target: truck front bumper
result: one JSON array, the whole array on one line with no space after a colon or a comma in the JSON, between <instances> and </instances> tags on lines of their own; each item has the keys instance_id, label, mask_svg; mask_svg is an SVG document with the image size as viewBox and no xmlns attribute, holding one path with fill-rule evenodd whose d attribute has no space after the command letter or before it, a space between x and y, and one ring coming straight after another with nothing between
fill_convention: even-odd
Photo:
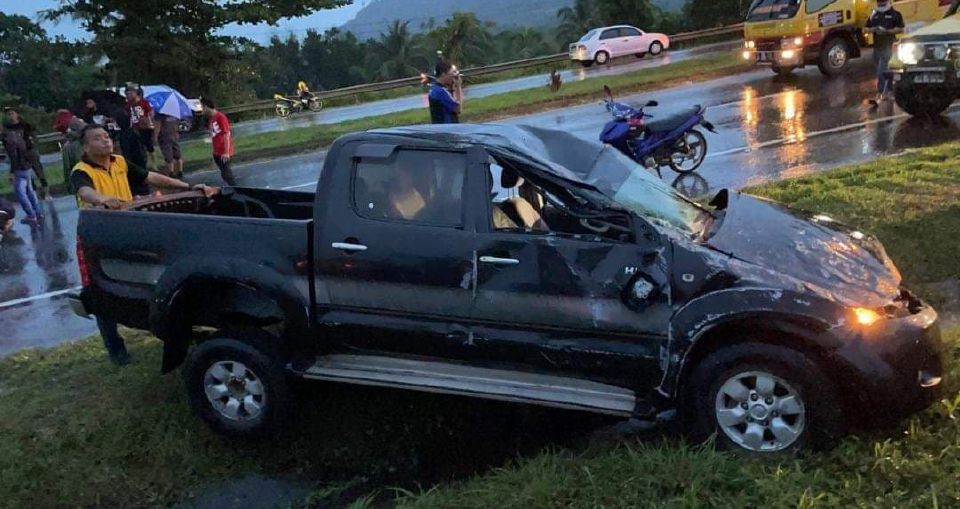
<instances>
[{"instance_id":1,"label":"truck front bumper","mask_svg":"<svg viewBox=\"0 0 960 509\"><path fill-rule=\"evenodd\" d=\"M742 51L742 57L745 61L760 65L769 65L781 67L801 67L804 63L804 48L796 48L798 49L774 50L752 50L748 49Z\"/></svg>"},{"instance_id":2,"label":"truck front bumper","mask_svg":"<svg viewBox=\"0 0 960 509\"><path fill-rule=\"evenodd\" d=\"M902 318L881 320L869 327L848 334L844 339L844 345L833 353L840 364L851 370L841 383L840 391L856 423L867 426L895 421L927 407L939 398L943 374L943 350L937 313L933 308L925 305L916 313Z\"/></svg>"},{"instance_id":3,"label":"truck front bumper","mask_svg":"<svg viewBox=\"0 0 960 509\"><path fill-rule=\"evenodd\" d=\"M960 79L960 72L952 70L944 66L919 66L902 69L897 69L888 71L888 75L896 83L931 85L945 85L956 86Z\"/></svg>"}]
</instances>

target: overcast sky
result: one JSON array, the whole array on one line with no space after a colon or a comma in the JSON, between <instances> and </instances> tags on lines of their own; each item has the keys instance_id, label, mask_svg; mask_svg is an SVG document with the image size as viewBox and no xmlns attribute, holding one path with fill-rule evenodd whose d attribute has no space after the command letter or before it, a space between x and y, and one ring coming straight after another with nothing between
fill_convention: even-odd
<instances>
[{"instance_id":1,"label":"overcast sky","mask_svg":"<svg viewBox=\"0 0 960 509\"><path fill-rule=\"evenodd\" d=\"M274 34L284 35L291 32L301 35L308 29L312 28L322 32L329 28L336 27L353 18L359 10L372 0L354 0L353 4L333 10L323 10L306 17L282 20L274 27L265 24L259 25L229 26L222 32L227 35L242 35L265 43ZM39 12L57 6L59 2L55 0L0 0L0 11L9 14L19 14L24 15L36 21ZM50 35L62 35L70 39L88 39L90 35L71 20L64 20L57 24L43 21L42 25Z\"/></svg>"}]
</instances>

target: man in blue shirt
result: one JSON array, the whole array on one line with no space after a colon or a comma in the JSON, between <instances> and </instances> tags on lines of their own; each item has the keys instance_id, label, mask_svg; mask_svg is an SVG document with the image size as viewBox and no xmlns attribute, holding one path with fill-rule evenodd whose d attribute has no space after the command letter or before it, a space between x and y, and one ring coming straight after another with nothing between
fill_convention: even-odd
<instances>
[{"instance_id":1,"label":"man in blue shirt","mask_svg":"<svg viewBox=\"0 0 960 509\"><path fill-rule=\"evenodd\" d=\"M428 95L431 120L433 124L459 123L459 116L463 99L462 83L459 74L451 64L442 61L436 64L435 73L435 80L431 85Z\"/></svg>"}]
</instances>

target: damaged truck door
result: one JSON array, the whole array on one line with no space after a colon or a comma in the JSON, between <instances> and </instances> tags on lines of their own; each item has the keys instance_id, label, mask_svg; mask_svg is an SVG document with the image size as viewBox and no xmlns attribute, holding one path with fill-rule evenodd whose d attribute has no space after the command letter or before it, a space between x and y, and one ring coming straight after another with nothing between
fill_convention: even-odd
<instances>
[{"instance_id":1,"label":"damaged truck door","mask_svg":"<svg viewBox=\"0 0 960 509\"><path fill-rule=\"evenodd\" d=\"M656 386L658 352L670 318L667 253L656 232L641 220L624 218L626 223L618 235L603 235L584 226L581 221L553 204L560 201L539 186L532 175L524 174L514 189L517 196L496 203L487 198L479 209L477 253L479 259L475 315L479 323L476 330L478 345L490 341L491 357L511 356L511 360L543 370L578 374L598 381L631 380L635 388ZM518 201L533 203L530 208L543 215L544 220L531 226L496 223L497 209ZM484 177L496 179L504 170L494 163L492 171L484 172ZM612 226L593 226L602 232Z\"/></svg>"},{"instance_id":2,"label":"damaged truck door","mask_svg":"<svg viewBox=\"0 0 960 509\"><path fill-rule=\"evenodd\" d=\"M338 221L328 221L318 235L317 254L318 280L322 286L317 305L324 322L341 324L336 337L349 347L367 350L435 355L448 347L450 342L468 338L466 324L471 309L474 266L472 241L475 235L464 226L464 195L469 157L466 151L456 152L408 148L395 145L365 144L344 152L342 166L351 170L334 173L330 186L341 191L330 195L325 204L328 217L337 217Z\"/></svg>"}]
</instances>

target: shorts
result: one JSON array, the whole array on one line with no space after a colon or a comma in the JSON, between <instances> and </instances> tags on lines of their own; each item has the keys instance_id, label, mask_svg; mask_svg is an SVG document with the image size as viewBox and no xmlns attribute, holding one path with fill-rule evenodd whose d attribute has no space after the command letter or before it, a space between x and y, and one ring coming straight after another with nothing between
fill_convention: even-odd
<instances>
[{"instance_id":1,"label":"shorts","mask_svg":"<svg viewBox=\"0 0 960 509\"><path fill-rule=\"evenodd\" d=\"M166 163L181 159L181 150L179 142L179 136L177 132L172 134L161 131L159 141L160 149Z\"/></svg>"},{"instance_id":2,"label":"shorts","mask_svg":"<svg viewBox=\"0 0 960 509\"><path fill-rule=\"evenodd\" d=\"M151 153L155 152L154 137L154 131L147 129L138 129L137 131L140 142L143 147L146 151Z\"/></svg>"}]
</instances>

